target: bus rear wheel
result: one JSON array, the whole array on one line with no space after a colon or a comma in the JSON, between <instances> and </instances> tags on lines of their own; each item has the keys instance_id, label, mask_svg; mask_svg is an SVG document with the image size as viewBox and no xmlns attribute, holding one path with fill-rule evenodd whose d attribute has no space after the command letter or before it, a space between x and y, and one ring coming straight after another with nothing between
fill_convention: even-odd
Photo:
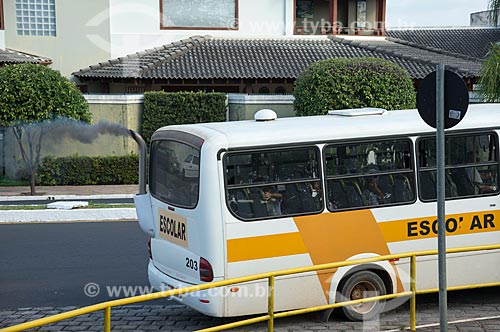
<instances>
[{"instance_id":1,"label":"bus rear wheel","mask_svg":"<svg viewBox=\"0 0 500 332\"><path fill-rule=\"evenodd\" d=\"M346 301L357 300L369 297L386 295L386 288L384 282L376 273L369 271L360 271L349 276L341 285L339 289L340 293L340 298L337 302ZM386 301L374 301L349 306L341 307L342 314L349 320L356 321L370 320L379 315L382 311Z\"/></svg>"}]
</instances>

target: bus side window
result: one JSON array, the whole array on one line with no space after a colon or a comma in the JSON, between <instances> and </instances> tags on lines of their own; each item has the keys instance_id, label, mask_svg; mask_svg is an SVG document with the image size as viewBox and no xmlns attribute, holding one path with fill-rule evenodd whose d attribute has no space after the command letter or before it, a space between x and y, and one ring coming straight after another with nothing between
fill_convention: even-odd
<instances>
[{"instance_id":1,"label":"bus side window","mask_svg":"<svg viewBox=\"0 0 500 332\"><path fill-rule=\"evenodd\" d=\"M461 197L475 197L494 194L498 193L498 179L496 175L498 169L497 150L497 136L493 133L484 133L472 134L448 134L446 140L445 177L445 193L446 199L451 199ZM425 201L436 199L435 187L436 179L436 166L434 162L427 162L429 158L432 161L435 159L435 139L431 137L427 138L421 138L418 143L419 157L419 182L420 198Z\"/></svg>"},{"instance_id":2,"label":"bus side window","mask_svg":"<svg viewBox=\"0 0 500 332\"><path fill-rule=\"evenodd\" d=\"M227 180L226 187L227 205L230 211L237 217L245 221L280 216L287 216L320 213L323 209L323 190L320 178L320 171L319 148L315 146L308 147L289 148L244 152L227 153L224 160L226 170ZM236 174L243 176L242 170L246 168L250 159L252 167L247 180L237 181ZM248 198L242 198L236 193L242 189L249 191Z\"/></svg>"},{"instance_id":3,"label":"bus side window","mask_svg":"<svg viewBox=\"0 0 500 332\"><path fill-rule=\"evenodd\" d=\"M346 168L346 172L327 172L328 207L331 211L335 210L350 209L365 207L372 208L394 204L408 203L412 202L415 196L414 191L414 176L413 165L411 161L412 142L407 138L362 142L355 144L351 143L347 145L333 144L326 146L324 152L325 158L330 164L341 165Z\"/></svg>"},{"instance_id":4,"label":"bus side window","mask_svg":"<svg viewBox=\"0 0 500 332\"><path fill-rule=\"evenodd\" d=\"M346 194L348 205L348 207L352 208L355 207L360 207L364 205L365 205L360 184L357 180L347 180L345 186L346 190Z\"/></svg>"},{"instance_id":5,"label":"bus side window","mask_svg":"<svg viewBox=\"0 0 500 332\"><path fill-rule=\"evenodd\" d=\"M328 183L328 188L330 188L328 195L328 199L329 201L328 205L331 210L343 209L349 206L345 189L344 184L342 180L330 180Z\"/></svg>"}]
</instances>

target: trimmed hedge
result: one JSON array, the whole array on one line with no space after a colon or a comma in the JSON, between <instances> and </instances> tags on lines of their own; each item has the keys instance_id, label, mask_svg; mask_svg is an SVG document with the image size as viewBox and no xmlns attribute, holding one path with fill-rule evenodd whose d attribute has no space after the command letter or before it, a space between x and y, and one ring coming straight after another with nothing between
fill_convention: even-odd
<instances>
[{"instance_id":1,"label":"trimmed hedge","mask_svg":"<svg viewBox=\"0 0 500 332\"><path fill-rule=\"evenodd\" d=\"M414 108L416 104L416 94L411 77L405 70L390 61L374 58L356 58L350 59L334 58L316 62L309 66L300 74L295 83L294 96L294 107L298 116L326 114L330 110L370 107L383 108L391 110Z\"/></svg>"},{"instance_id":2,"label":"trimmed hedge","mask_svg":"<svg viewBox=\"0 0 500 332\"><path fill-rule=\"evenodd\" d=\"M137 155L129 155L127 156L90 157L82 156L75 156L55 158L53 157L47 157L43 159L38 168L37 185L96 185L119 184L134 184L138 183L138 169L139 159Z\"/></svg>"},{"instance_id":3,"label":"trimmed hedge","mask_svg":"<svg viewBox=\"0 0 500 332\"><path fill-rule=\"evenodd\" d=\"M188 124L193 123L216 122L226 121L226 96L224 93L184 92L146 92L144 95L144 111L141 132L142 135L148 145L152 134L159 128L168 125Z\"/></svg>"}]
</instances>

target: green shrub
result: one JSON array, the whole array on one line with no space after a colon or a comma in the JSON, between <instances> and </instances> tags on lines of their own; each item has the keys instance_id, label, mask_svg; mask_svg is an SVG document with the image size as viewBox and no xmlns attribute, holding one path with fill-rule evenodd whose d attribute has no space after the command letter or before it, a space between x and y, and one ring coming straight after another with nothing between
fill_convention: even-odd
<instances>
[{"instance_id":1,"label":"green shrub","mask_svg":"<svg viewBox=\"0 0 500 332\"><path fill-rule=\"evenodd\" d=\"M294 107L298 116L326 114L329 110L368 107L391 109L401 109L414 108L416 103L416 94L411 77L405 70L387 60L372 58L360 58L348 59L334 58L313 63L300 74L295 83L294 96L295 96Z\"/></svg>"},{"instance_id":2,"label":"green shrub","mask_svg":"<svg viewBox=\"0 0 500 332\"><path fill-rule=\"evenodd\" d=\"M96 157L77 156L63 157L58 158L50 157L44 158L40 164L38 170L37 185L96 185L119 184L134 184L138 182L138 155L129 155L127 156L118 156Z\"/></svg>"},{"instance_id":3,"label":"green shrub","mask_svg":"<svg viewBox=\"0 0 500 332\"><path fill-rule=\"evenodd\" d=\"M226 115L226 96L224 93L184 92L146 92L144 96L144 112L141 133L148 145L152 134L159 128L168 125L188 124L193 123L216 122L225 121Z\"/></svg>"}]
</instances>

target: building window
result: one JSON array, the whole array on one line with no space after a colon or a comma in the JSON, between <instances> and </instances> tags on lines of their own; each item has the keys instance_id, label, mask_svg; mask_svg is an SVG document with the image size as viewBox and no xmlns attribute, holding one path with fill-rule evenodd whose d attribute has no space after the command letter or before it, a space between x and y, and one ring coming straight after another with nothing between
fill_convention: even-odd
<instances>
[{"instance_id":1,"label":"building window","mask_svg":"<svg viewBox=\"0 0 500 332\"><path fill-rule=\"evenodd\" d=\"M286 88L283 86L278 86L275 90L275 94L284 95L287 93Z\"/></svg>"},{"instance_id":2,"label":"building window","mask_svg":"<svg viewBox=\"0 0 500 332\"><path fill-rule=\"evenodd\" d=\"M3 8L3 0L0 0L0 30L4 30L4 25Z\"/></svg>"},{"instance_id":3,"label":"building window","mask_svg":"<svg viewBox=\"0 0 500 332\"><path fill-rule=\"evenodd\" d=\"M238 0L205 0L201 2L198 0L186 0L182 1L174 0L160 0L161 29L203 29L234 30L238 29Z\"/></svg>"},{"instance_id":4,"label":"building window","mask_svg":"<svg viewBox=\"0 0 500 332\"><path fill-rule=\"evenodd\" d=\"M18 35L39 36L56 36L55 0L16 0L16 29Z\"/></svg>"},{"instance_id":5,"label":"building window","mask_svg":"<svg viewBox=\"0 0 500 332\"><path fill-rule=\"evenodd\" d=\"M295 34L310 34L314 35L329 34L380 35L384 35L385 23L386 0L294 0L294 13Z\"/></svg>"},{"instance_id":6,"label":"building window","mask_svg":"<svg viewBox=\"0 0 500 332\"><path fill-rule=\"evenodd\" d=\"M126 89L126 93L129 94L143 94L145 91L145 87L143 86L128 86Z\"/></svg>"},{"instance_id":7,"label":"building window","mask_svg":"<svg viewBox=\"0 0 500 332\"><path fill-rule=\"evenodd\" d=\"M260 87L258 91L258 94L270 94L270 89L268 87L264 86L262 87Z\"/></svg>"}]
</instances>

